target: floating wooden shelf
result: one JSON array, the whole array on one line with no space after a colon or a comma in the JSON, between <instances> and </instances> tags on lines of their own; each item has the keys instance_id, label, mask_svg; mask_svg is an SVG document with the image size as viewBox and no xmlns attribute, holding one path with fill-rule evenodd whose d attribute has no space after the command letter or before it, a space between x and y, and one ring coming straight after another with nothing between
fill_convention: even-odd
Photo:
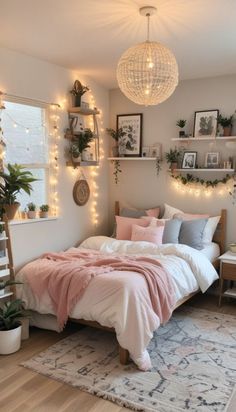
<instances>
[{"instance_id":1,"label":"floating wooden shelf","mask_svg":"<svg viewBox=\"0 0 236 412\"><path fill-rule=\"evenodd\" d=\"M236 171L233 169L217 169L211 168L213 169L207 168L193 168L185 169L179 168L181 169L176 169L173 171L189 172L187 173L196 172L224 172L233 173Z\"/></svg>"},{"instance_id":2,"label":"floating wooden shelf","mask_svg":"<svg viewBox=\"0 0 236 412\"><path fill-rule=\"evenodd\" d=\"M205 137L200 138L198 137L177 138L173 138L170 140L180 142L197 141L205 141L212 142L223 141L236 140L236 136L220 136L215 138Z\"/></svg>"},{"instance_id":3,"label":"floating wooden shelf","mask_svg":"<svg viewBox=\"0 0 236 412\"><path fill-rule=\"evenodd\" d=\"M74 168L78 167L91 166L98 166L98 161L85 161L77 162L67 161L66 164L66 166L70 167L74 167Z\"/></svg>"},{"instance_id":4,"label":"floating wooden shelf","mask_svg":"<svg viewBox=\"0 0 236 412\"><path fill-rule=\"evenodd\" d=\"M13 292L7 292L2 295L0 295L0 299L4 299L9 297L13 295Z\"/></svg>"},{"instance_id":5,"label":"floating wooden shelf","mask_svg":"<svg viewBox=\"0 0 236 412\"><path fill-rule=\"evenodd\" d=\"M84 115L88 116L86 115L97 115L101 113L96 109L87 109L80 107L72 107L68 109L68 113L71 113Z\"/></svg>"},{"instance_id":6,"label":"floating wooden shelf","mask_svg":"<svg viewBox=\"0 0 236 412\"><path fill-rule=\"evenodd\" d=\"M154 161L157 159L154 157L109 157L108 160L115 161L125 161L129 160L134 161Z\"/></svg>"}]
</instances>

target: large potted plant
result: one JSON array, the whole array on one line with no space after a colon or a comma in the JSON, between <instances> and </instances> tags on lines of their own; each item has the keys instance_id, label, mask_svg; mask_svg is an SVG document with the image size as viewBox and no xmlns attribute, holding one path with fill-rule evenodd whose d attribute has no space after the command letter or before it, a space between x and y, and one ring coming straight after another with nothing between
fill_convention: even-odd
<instances>
[{"instance_id":1,"label":"large potted plant","mask_svg":"<svg viewBox=\"0 0 236 412\"><path fill-rule=\"evenodd\" d=\"M106 130L109 135L114 139L115 143L115 144L112 148L112 154L114 157L118 157L119 155L119 140L126 134L123 130L123 128L119 128L116 130L115 130L111 128L107 128Z\"/></svg>"},{"instance_id":2,"label":"large potted plant","mask_svg":"<svg viewBox=\"0 0 236 412\"><path fill-rule=\"evenodd\" d=\"M9 219L13 219L20 205L17 201L17 196L22 190L29 195L33 189L31 183L39 179L34 178L31 172L27 170L23 167L17 164L12 165L8 164L7 166L8 174L4 171L0 171L0 177L2 181L0 183L0 203L6 214Z\"/></svg>"},{"instance_id":3,"label":"large potted plant","mask_svg":"<svg viewBox=\"0 0 236 412\"><path fill-rule=\"evenodd\" d=\"M86 86L83 86L79 80L76 80L74 83L72 90L70 92L74 97L74 107L80 107L81 105L81 99L82 95L86 93L90 89Z\"/></svg>"},{"instance_id":4,"label":"large potted plant","mask_svg":"<svg viewBox=\"0 0 236 412\"><path fill-rule=\"evenodd\" d=\"M220 124L222 126L223 130L223 136L230 136L231 134L232 127L233 123L233 115L232 115L229 117L224 117L220 114L218 117L218 124Z\"/></svg>"},{"instance_id":5,"label":"large potted plant","mask_svg":"<svg viewBox=\"0 0 236 412\"><path fill-rule=\"evenodd\" d=\"M19 319L26 315L22 305L24 303L20 299L16 299L16 300L5 302L4 306L0 308L0 355L7 355L15 352L20 349L21 341L21 331L22 327Z\"/></svg>"},{"instance_id":6,"label":"large potted plant","mask_svg":"<svg viewBox=\"0 0 236 412\"><path fill-rule=\"evenodd\" d=\"M179 150L176 148L174 149L170 149L168 153L167 151L165 154L165 157L167 162L170 166L171 172L172 172L176 169L178 165L178 161L181 154Z\"/></svg>"},{"instance_id":7,"label":"large potted plant","mask_svg":"<svg viewBox=\"0 0 236 412\"><path fill-rule=\"evenodd\" d=\"M90 143L93 141L94 137L93 132L88 128L87 128L75 135L74 136L72 141L71 142L71 146L69 150L70 153L72 157L72 161L75 163L80 160L81 156L83 161L84 152L85 152L87 148L90 148Z\"/></svg>"}]
</instances>

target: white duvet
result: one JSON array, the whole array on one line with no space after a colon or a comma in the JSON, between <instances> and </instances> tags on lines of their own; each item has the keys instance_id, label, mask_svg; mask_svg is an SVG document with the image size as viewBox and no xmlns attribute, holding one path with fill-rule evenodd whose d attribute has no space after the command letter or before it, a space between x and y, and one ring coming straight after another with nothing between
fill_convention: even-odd
<instances>
[{"instance_id":1,"label":"white duvet","mask_svg":"<svg viewBox=\"0 0 236 412\"><path fill-rule=\"evenodd\" d=\"M109 274L99 275L91 281L83 296L69 315L74 318L96 321L105 326L114 328L120 345L129 351L131 357L141 369L145 369L151 365L149 356L146 349L154 331L159 327L160 323L158 316L153 311L145 278L136 272L124 272L114 271ZM208 288L218 277L217 273L208 259L200 252L185 245L169 244L157 246L148 242L142 242L122 241L102 236L89 238L81 244L80 248L100 250L104 253L132 254L149 255L155 256L172 277L175 288L177 302L189 293L199 290L205 292ZM23 299L27 308L42 314L55 314L49 295L45 293L41 300L34 296L29 286L24 282L24 268L17 274L17 279L24 283L24 288L19 288L18 296Z\"/></svg>"}]
</instances>

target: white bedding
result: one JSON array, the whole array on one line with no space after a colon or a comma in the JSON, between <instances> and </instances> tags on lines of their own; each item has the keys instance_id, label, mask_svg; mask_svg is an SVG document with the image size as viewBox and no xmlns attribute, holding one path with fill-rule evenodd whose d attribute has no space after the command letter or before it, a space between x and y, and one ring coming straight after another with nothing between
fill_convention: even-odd
<instances>
[{"instance_id":1,"label":"white bedding","mask_svg":"<svg viewBox=\"0 0 236 412\"><path fill-rule=\"evenodd\" d=\"M213 242L211 242L202 249L201 252L202 253L206 256L211 263L213 263L220 255L220 248L218 244Z\"/></svg>"},{"instance_id":2,"label":"white bedding","mask_svg":"<svg viewBox=\"0 0 236 412\"><path fill-rule=\"evenodd\" d=\"M105 326L115 328L118 341L122 347L128 349L132 358L141 369L145 369L150 363L150 359L146 349L155 329L159 328L160 322L152 308L146 282L143 276L135 272L123 272L115 271L109 274L99 275L91 281L83 296L75 306L70 316L74 318L96 321ZM203 253L184 245L163 245L159 247L147 242L141 242L121 241L102 236L89 238L79 246L82 248L100 250L105 253L152 255L159 259L164 268L171 274L175 288L177 301L190 293L199 290L205 292L218 276L210 261ZM41 300L34 296L28 285L24 284L24 288L19 288L18 295L25 303L27 308L43 314L54 314L54 310L49 296L46 292ZM24 268L17 274L17 279L24 283Z\"/></svg>"}]
</instances>

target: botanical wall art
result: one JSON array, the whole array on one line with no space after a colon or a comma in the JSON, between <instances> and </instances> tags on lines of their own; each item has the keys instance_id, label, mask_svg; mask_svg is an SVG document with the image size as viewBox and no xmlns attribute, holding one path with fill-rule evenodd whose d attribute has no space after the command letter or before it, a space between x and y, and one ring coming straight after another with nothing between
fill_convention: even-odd
<instances>
[{"instance_id":1,"label":"botanical wall art","mask_svg":"<svg viewBox=\"0 0 236 412\"><path fill-rule=\"evenodd\" d=\"M217 129L217 123L219 114L219 110L210 110L206 111L196 111L195 113L194 126L194 137L210 137L214 138L216 137Z\"/></svg>"},{"instance_id":2,"label":"botanical wall art","mask_svg":"<svg viewBox=\"0 0 236 412\"><path fill-rule=\"evenodd\" d=\"M190 152L184 152L182 164L182 168L185 169L191 169L196 167L197 153L196 151Z\"/></svg>"},{"instance_id":3,"label":"botanical wall art","mask_svg":"<svg viewBox=\"0 0 236 412\"><path fill-rule=\"evenodd\" d=\"M219 152L207 152L205 158L205 166L208 168L215 168L219 167Z\"/></svg>"},{"instance_id":4,"label":"botanical wall art","mask_svg":"<svg viewBox=\"0 0 236 412\"><path fill-rule=\"evenodd\" d=\"M138 114L131 114L117 115L117 130L122 129L124 134L119 140L119 156L137 157L141 157L142 137L142 114Z\"/></svg>"}]
</instances>

